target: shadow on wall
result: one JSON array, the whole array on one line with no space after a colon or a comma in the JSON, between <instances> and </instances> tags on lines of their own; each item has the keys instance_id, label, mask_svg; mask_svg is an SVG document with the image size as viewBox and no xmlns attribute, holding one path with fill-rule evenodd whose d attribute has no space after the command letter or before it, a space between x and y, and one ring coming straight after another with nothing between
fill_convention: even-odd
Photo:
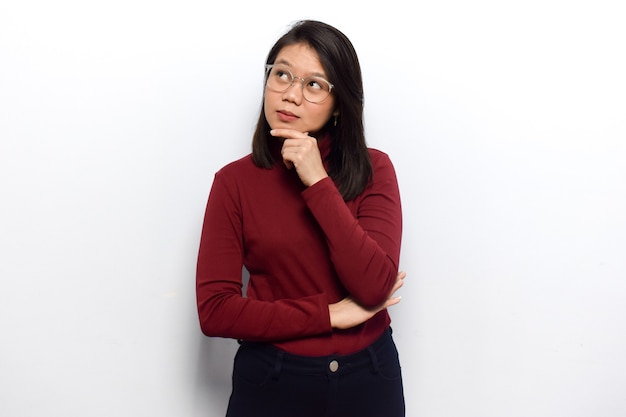
<instances>
[{"instance_id":1,"label":"shadow on wall","mask_svg":"<svg viewBox=\"0 0 626 417\"><path fill-rule=\"evenodd\" d=\"M226 409L232 386L231 383L232 367L235 354L239 345L236 340L219 338L209 338L202 335L199 344L197 366L197 375L195 385L195 415L213 416L214 415L225 415Z\"/></svg>"},{"instance_id":2,"label":"shadow on wall","mask_svg":"<svg viewBox=\"0 0 626 417\"><path fill-rule=\"evenodd\" d=\"M231 393L233 360L239 345L237 340L212 337L207 337L199 333L194 401L195 415L210 416L221 416L225 415L229 397ZM249 273L244 269L242 273L244 295L249 279Z\"/></svg>"}]
</instances>

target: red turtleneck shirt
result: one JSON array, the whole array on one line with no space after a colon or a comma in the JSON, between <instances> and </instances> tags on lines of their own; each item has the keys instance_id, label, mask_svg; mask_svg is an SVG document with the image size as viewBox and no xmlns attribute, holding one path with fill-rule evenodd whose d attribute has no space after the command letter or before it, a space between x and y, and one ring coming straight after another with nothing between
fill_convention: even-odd
<instances>
[{"instance_id":1,"label":"red turtleneck shirt","mask_svg":"<svg viewBox=\"0 0 626 417\"><path fill-rule=\"evenodd\" d=\"M385 309L365 323L348 330L331 329L328 306L350 294L364 306L377 306L386 300L396 279L398 270L402 224L400 198L394 168L387 155L371 148L369 152L373 168L373 180L355 200L344 202L333 181L327 177L307 189L300 181L294 169L287 169L279 158L272 169L256 167L250 155L227 165L216 173L207 205L201 237L197 268L197 301L201 328L205 335L268 342L290 353L312 356L353 353L364 348L376 340L390 324L390 317ZM245 296L242 295L242 266L251 274ZM322 155L329 153L325 139L319 143Z\"/></svg>"}]
</instances>

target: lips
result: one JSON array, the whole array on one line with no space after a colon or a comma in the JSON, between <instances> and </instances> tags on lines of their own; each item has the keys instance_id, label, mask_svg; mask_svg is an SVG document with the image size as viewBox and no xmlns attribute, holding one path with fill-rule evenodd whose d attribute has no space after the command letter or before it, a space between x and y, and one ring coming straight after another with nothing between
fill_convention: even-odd
<instances>
[{"instance_id":1,"label":"lips","mask_svg":"<svg viewBox=\"0 0 626 417\"><path fill-rule=\"evenodd\" d=\"M288 111L284 110L280 110L276 112L280 120L287 122L288 122L294 121L300 118L296 115Z\"/></svg>"}]
</instances>

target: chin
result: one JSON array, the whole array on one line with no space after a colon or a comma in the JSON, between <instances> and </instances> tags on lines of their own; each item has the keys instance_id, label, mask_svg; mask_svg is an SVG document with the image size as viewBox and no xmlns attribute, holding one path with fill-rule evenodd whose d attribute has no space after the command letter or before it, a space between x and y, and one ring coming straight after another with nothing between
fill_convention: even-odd
<instances>
[{"instance_id":1,"label":"chin","mask_svg":"<svg viewBox=\"0 0 626 417\"><path fill-rule=\"evenodd\" d=\"M273 122L269 122L270 127L273 129L290 129L295 130L301 132L303 132L308 131L300 125L296 123L291 123L280 121L275 121Z\"/></svg>"}]
</instances>

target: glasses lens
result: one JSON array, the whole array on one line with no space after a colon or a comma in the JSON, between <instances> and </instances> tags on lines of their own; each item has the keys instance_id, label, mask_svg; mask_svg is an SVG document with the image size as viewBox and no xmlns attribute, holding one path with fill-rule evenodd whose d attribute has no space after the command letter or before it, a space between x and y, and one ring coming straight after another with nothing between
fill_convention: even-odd
<instances>
[{"instance_id":1,"label":"glasses lens","mask_svg":"<svg viewBox=\"0 0 626 417\"><path fill-rule=\"evenodd\" d=\"M330 92L330 84L324 79L320 77L307 77L303 82L303 94L306 100L314 103L318 103L323 101L329 96Z\"/></svg>"},{"instance_id":2,"label":"glasses lens","mask_svg":"<svg viewBox=\"0 0 626 417\"><path fill-rule=\"evenodd\" d=\"M305 99L310 102L317 103L324 101L329 95L332 87L328 81L321 77L314 76L303 79L297 79L301 82L302 92ZM269 70L266 83L267 87L272 91L283 92L292 86L294 79L293 75L288 68L278 65L269 66Z\"/></svg>"},{"instance_id":3,"label":"glasses lens","mask_svg":"<svg viewBox=\"0 0 626 417\"><path fill-rule=\"evenodd\" d=\"M267 87L272 90L278 92L282 92L288 89L291 85L293 81L293 76L290 71L286 68L279 66L273 66L269 67L269 71L267 79Z\"/></svg>"}]
</instances>

